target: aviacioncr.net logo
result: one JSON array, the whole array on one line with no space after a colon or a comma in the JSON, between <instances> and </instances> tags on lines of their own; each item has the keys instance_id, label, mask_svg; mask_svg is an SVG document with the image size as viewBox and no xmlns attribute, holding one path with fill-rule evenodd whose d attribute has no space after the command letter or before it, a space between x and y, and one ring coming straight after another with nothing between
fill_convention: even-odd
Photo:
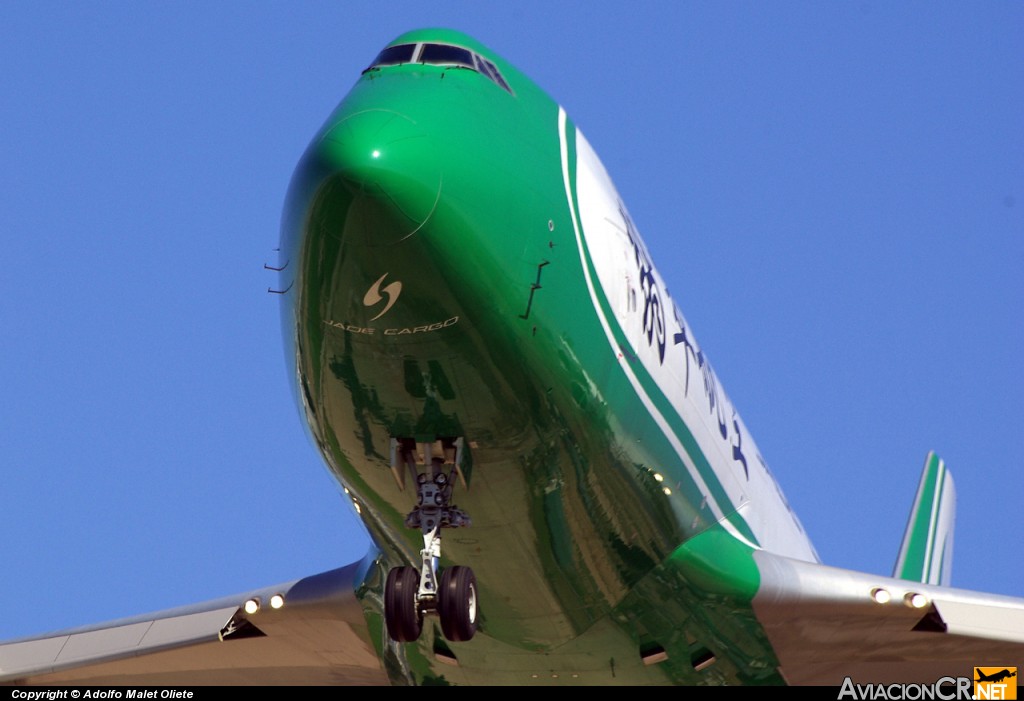
<instances>
[{"instance_id":1,"label":"aviacioncr.net logo","mask_svg":"<svg viewBox=\"0 0 1024 701\"><path fill-rule=\"evenodd\" d=\"M388 296L387 302L383 310L373 317L370 321L374 321L380 318L390 310L397 300L402 290L402 283L398 281L393 282L382 288L381 285L389 273L385 273L370 287L364 296L363 301L364 306L371 307L376 305L384 299L381 293Z\"/></svg>"},{"instance_id":2,"label":"aviacioncr.net logo","mask_svg":"<svg viewBox=\"0 0 1024 701\"><path fill-rule=\"evenodd\" d=\"M974 699L981 700L997 699L1001 701L1017 699L1017 667L974 667Z\"/></svg>"},{"instance_id":3,"label":"aviacioncr.net logo","mask_svg":"<svg viewBox=\"0 0 1024 701\"><path fill-rule=\"evenodd\" d=\"M899 683L883 684L877 683L857 684L848 675L844 680L837 699L841 701L848 699L856 701L966 701L972 698L971 679L967 677L957 677L943 676L932 684L912 683Z\"/></svg>"}]
</instances>

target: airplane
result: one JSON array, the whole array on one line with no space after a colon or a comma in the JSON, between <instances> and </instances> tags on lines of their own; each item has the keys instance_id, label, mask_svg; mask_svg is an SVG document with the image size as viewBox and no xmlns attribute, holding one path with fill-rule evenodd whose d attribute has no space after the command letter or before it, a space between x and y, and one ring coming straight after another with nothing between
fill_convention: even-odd
<instances>
[{"instance_id":1,"label":"airplane","mask_svg":"<svg viewBox=\"0 0 1024 701\"><path fill-rule=\"evenodd\" d=\"M7 683L62 684L389 683L754 684L921 680L1019 661L1024 651L1024 600L949 588L955 494L949 471L936 455L928 455L893 578L824 566L660 275L611 179L593 149L562 108L504 59L469 37L449 30L422 30L401 35L382 50L314 138L292 177L283 215L278 287L295 397L318 448L373 538L367 557L336 570L191 606L0 645L0 679Z\"/></svg>"},{"instance_id":2,"label":"airplane","mask_svg":"<svg viewBox=\"0 0 1024 701\"><path fill-rule=\"evenodd\" d=\"M1001 682L1008 678L1016 677L1016 672L1008 669L1004 669L990 675L987 675L979 671L974 672L977 674L976 681Z\"/></svg>"}]
</instances>

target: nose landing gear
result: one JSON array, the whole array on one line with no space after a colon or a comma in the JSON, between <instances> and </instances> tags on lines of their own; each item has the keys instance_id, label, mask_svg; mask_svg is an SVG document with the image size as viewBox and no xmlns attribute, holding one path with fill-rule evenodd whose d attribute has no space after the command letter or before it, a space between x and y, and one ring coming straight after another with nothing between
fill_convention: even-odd
<instances>
[{"instance_id":1,"label":"nose landing gear","mask_svg":"<svg viewBox=\"0 0 1024 701\"><path fill-rule=\"evenodd\" d=\"M471 567L453 566L444 570L438 586L438 565L441 554L441 529L464 527L471 525L471 517L452 503L453 479L457 476L465 483L461 469L463 438L439 440L444 457L433 457L434 444L417 444L411 439L392 439L392 468L400 487L404 489L405 471L409 471L417 486L417 504L404 520L407 527L420 529L423 537L420 569L406 566L392 568L385 583L384 610L388 635L397 642L414 642L421 635L424 615L436 614L440 617L442 630L449 641L469 641L477 630L478 606L476 579Z\"/></svg>"},{"instance_id":2,"label":"nose landing gear","mask_svg":"<svg viewBox=\"0 0 1024 701\"><path fill-rule=\"evenodd\" d=\"M477 606L476 579L471 568L462 566L453 566L443 571L438 597L438 608L443 634L448 640L456 642L470 640L476 632Z\"/></svg>"},{"instance_id":3,"label":"nose landing gear","mask_svg":"<svg viewBox=\"0 0 1024 701\"><path fill-rule=\"evenodd\" d=\"M415 568L404 566L391 569L386 580L384 602L386 625L389 636L397 642L411 642L418 639L422 631L423 615L417 604L417 593L419 582L419 576Z\"/></svg>"}]
</instances>

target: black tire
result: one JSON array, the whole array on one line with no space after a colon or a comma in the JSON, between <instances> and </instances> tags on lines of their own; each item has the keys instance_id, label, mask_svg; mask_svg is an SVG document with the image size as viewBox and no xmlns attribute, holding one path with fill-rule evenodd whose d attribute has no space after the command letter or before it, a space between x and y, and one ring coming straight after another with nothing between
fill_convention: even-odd
<instances>
[{"instance_id":1,"label":"black tire","mask_svg":"<svg viewBox=\"0 0 1024 701\"><path fill-rule=\"evenodd\" d=\"M422 615L418 609L416 602L419 585L419 572L411 567L398 567L390 570L386 580L384 597L385 621L389 636L397 642L415 642L422 632Z\"/></svg>"},{"instance_id":2,"label":"black tire","mask_svg":"<svg viewBox=\"0 0 1024 701\"><path fill-rule=\"evenodd\" d=\"M438 610L441 621L442 630L446 639L453 642L468 641L473 637L477 629L478 609L477 589L475 575L470 567L454 566L445 570L442 575L438 595Z\"/></svg>"}]
</instances>

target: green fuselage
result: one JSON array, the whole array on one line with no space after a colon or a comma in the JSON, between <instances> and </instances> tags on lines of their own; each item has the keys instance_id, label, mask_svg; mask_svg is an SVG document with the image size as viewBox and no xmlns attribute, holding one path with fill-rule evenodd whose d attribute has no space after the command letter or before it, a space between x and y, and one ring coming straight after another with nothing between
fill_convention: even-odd
<instances>
[{"instance_id":1,"label":"green fuselage","mask_svg":"<svg viewBox=\"0 0 1024 701\"><path fill-rule=\"evenodd\" d=\"M466 47L493 61L510 90L477 70L449 65L394 64L366 71L312 142L295 172L283 220L284 322L299 402L326 463L355 504L380 552L361 592L378 649L394 681L511 682L558 679L592 683L777 681L772 652L748 607L757 580L743 561L750 546L761 545L758 527L719 479L742 480L742 469L726 479L681 417L664 420L688 455L684 461L649 408L669 400L659 395L644 402L624 368L632 360L611 346L586 281L574 192L564 177L575 178L575 127L560 120L559 106L514 68L462 34L434 30L408 34L393 43L435 41ZM418 644L394 645L381 631L380 592L387 567L418 563L423 539L403 522L415 502L414 488L401 489L391 468L390 443L398 435L429 442L440 436L463 436L468 448L454 502L472 517L472 527L444 531L442 564L471 565L480 587L480 633L470 642L447 644L429 624ZM734 581L716 589L705 582L719 557L733 566ZM655 383L639 362L632 371L641 383ZM708 494L717 491L720 515L707 508ZM721 528L724 515L743 544ZM717 659L706 668L697 663L710 653Z\"/></svg>"}]
</instances>

